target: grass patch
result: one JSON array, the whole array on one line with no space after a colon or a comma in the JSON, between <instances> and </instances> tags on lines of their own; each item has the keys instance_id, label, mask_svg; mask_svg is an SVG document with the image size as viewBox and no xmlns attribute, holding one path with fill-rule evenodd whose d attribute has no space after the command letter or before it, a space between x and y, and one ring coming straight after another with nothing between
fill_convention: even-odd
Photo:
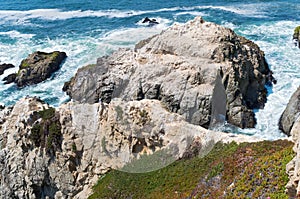
<instances>
[{"instance_id":1,"label":"grass patch","mask_svg":"<svg viewBox=\"0 0 300 199\"><path fill-rule=\"evenodd\" d=\"M183 159L176 161L162 169L146 173L128 173L115 170L110 171L103 177L98 182L94 187L94 192L88 199L105 198L136 198L140 199L147 198L162 198L166 199L171 198L254 198L262 197L281 198L288 198L284 191L288 178L285 172L285 165L292 159L294 154L292 150L293 143L281 140L279 141L267 141L255 143L244 143L239 145L232 143L225 145L218 143L209 154L204 157L195 157L188 159Z\"/></svg>"}]
</instances>

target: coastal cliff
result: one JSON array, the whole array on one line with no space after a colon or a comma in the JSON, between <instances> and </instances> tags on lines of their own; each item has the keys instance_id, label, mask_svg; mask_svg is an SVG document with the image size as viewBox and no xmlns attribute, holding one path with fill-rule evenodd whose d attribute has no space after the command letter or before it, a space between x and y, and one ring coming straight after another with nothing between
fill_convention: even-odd
<instances>
[{"instance_id":1,"label":"coastal cliff","mask_svg":"<svg viewBox=\"0 0 300 199\"><path fill-rule=\"evenodd\" d=\"M113 101L109 104L98 103L90 104L82 104L70 102L61 106L56 110L36 98L24 98L17 102L11 110L6 108L1 111L0 154L0 164L1 178L0 194L5 198L53 198L84 198L91 193L91 188L105 172L111 169L116 169L131 172L147 172L162 168L191 152L191 156L199 155L203 156L209 152L218 141L229 142L234 140L238 142L250 139L249 137L209 131L201 127L187 123L179 114L167 112L157 100L146 100L125 102L121 101ZM152 165L144 163L139 167L123 167L143 154L153 155L158 151L162 152ZM198 146L196 151L189 152L192 146ZM251 141L257 141L253 137Z\"/></svg>"},{"instance_id":2,"label":"coastal cliff","mask_svg":"<svg viewBox=\"0 0 300 199\"><path fill-rule=\"evenodd\" d=\"M279 123L279 127L283 132L291 137L294 143L294 145L293 149L296 154L294 158L288 164L286 169L289 176L289 181L286 187L287 187L288 193L291 198L299 198L300 196L300 186L299 182L300 178L299 174L300 170L299 164L300 162L300 144L299 146L300 140L300 119L299 115L300 111L299 108L300 100L300 87L298 87L298 88L293 94L290 99L288 104L281 116Z\"/></svg>"},{"instance_id":3,"label":"coastal cliff","mask_svg":"<svg viewBox=\"0 0 300 199\"><path fill-rule=\"evenodd\" d=\"M199 17L183 25L174 25L161 33L138 43L134 49L120 49L109 56L98 58L96 65L89 65L79 69L71 81L65 84L64 89L73 100L54 109L39 99L27 97L20 100L12 107L6 107L0 111L0 194L5 198L87 198L92 192L92 187L109 171L113 169L134 173L148 172L163 168L178 160L208 155L217 142L229 143L233 141L240 143L261 141L254 137L218 132L205 129L226 121L243 128L252 127L256 124L252 108L262 108L266 100L265 84L269 81L270 72L263 53L256 44L236 34L230 29L205 21ZM283 151L288 150L291 144L283 142ZM244 151L237 155L243 160Z\"/></svg>"}]
</instances>

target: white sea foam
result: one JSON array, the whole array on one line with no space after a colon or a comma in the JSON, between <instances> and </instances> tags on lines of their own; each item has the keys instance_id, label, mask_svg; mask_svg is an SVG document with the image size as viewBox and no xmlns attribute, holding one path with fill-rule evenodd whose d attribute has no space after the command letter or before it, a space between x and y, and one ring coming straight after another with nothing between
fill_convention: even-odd
<instances>
[{"instance_id":1,"label":"white sea foam","mask_svg":"<svg viewBox=\"0 0 300 199\"><path fill-rule=\"evenodd\" d=\"M79 36L79 37L72 35L60 38L39 40L33 40L29 37L16 37L17 42L12 44L4 44L0 43L0 63L11 63L19 67L21 60L27 57L27 55L37 50L42 51L49 52L57 50L66 52L68 57L60 70L55 73L54 77L36 85L26 87L18 90L13 84L5 85L0 80L0 99L1 103L12 104L20 98L28 95L41 97L56 106L63 102L65 102L68 98L62 90L63 84L71 78L79 67L89 64L96 63L97 58L108 54L117 49L126 47L132 47L139 41L147 38L154 34L160 33L162 29L166 28L171 21L162 18L156 17L160 24L150 27L139 26L135 28L125 28L111 31L101 35L97 35L93 37L87 36ZM9 74L17 71L18 67L17 68L7 70L4 75L0 76L1 79Z\"/></svg>"},{"instance_id":2,"label":"white sea foam","mask_svg":"<svg viewBox=\"0 0 300 199\"><path fill-rule=\"evenodd\" d=\"M195 11L183 11L185 12L180 12L175 14L175 16L185 15L200 16L207 16L207 14L203 12Z\"/></svg>"},{"instance_id":3,"label":"white sea foam","mask_svg":"<svg viewBox=\"0 0 300 199\"><path fill-rule=\"evenodd\" d=\"M285 137L282 132L278 130L278 125L279 119L287 104L291 96L300 84L300 63L296 61L300 55L300 50L292 44L292 39L293 29L298 25L297 22L291 21L281 21L272 23L266 22L260 25L253 25L245 26L241 29L237 28L237 31L250 39L254 36L254 40L265 53L266 58L269 65L274 74L274 76L277 80L277 84L273 85L273 89L269 88L269 94L264 109L257 110L256 114L257 122L256 130L257 130L256 134L267 139L275 139L279 137Z\"/></svg>"},{"instance_id":4,"label":"white sea foam","mask_svg":"<svg viewBox=\"0 0 300 199\"><path fill-rule=\"evenodd\" d=\"M31 19L56 20L64 20L73 18L94 17L122 18L141 15L146 14L152 14L157 13L166 12L185 11L177 14L178 15L184 14L199 15L204 15L200 10L207 9L215 9L232 12L237 14L244 15L250 15L254 17L261 17L264 13L258 10L257 6L254 5L250 10L248 6L233 7L229 6L203 6L181 7L177 7L165 8L154 10L118 10L114 9L108 10L78 10L64 11L60 9L38 9L22 11L16 10L0 10L0 24L3 24L7 22L13 23L17 25L20 24L26 25L27 24L33 25L30 22Z\"/></svg>"},{"instance_id":5,"label":"white sea foam","mask_svg":"<svg viewBox=\"0 0 300 199\"><path fill-rule=\"evenodd\" d=\"M29 39L35 36L35 34L24 34L19 32L15 30L11 31L3 32L0 32L0 35L6 35L10 37L11 38L22 38Z\"/></svg>"},{"instance_id":6,"label":"white sea foam","mask_svg":"<svg viewBox=\"0 0 300 199\"><path fill-rule=\"evenodd\" d=\"M247 4L249 5L235 6L220 6L210 7L213 9L219 9L221 10L230 12L241 15L249 16L258 18L265 17L264 15L267 13L263 12L265 11L259 10L259 5L255 4L250 4L252 5Z\"/></svg>"},{"instance_id":7,"label":"white sea foam","mask_svg":"<svg viewBox=\"0 0 300 199\"><path fill-rule=\"evenodd\" d=\"M264 17L266 13L258 4L231 6L201 6L164 8L155 10L82 10L65 11L58 9L45 9L21 11L8 10L0 10L0 25L6 23L17 25L35 25L32 19L53 20L64 20L74 18L93 17L124 18L149 14L161 23L152 27L147 27L139 21L136 28L124 28L107 32L104 34L91 37L79 35L66 35L66 37L53 39L33 40L34 35L26 34L16 31L9 31L0 33L18 41L12 44L0 44L0 63L11 63L18 66L22 60L30 53L37 50L48 51L58 50L65 51L68 56L67 60L59 71L55 73L55 78L47 80L35 86L29 86L20 90L15 88L14 84L4 85L0 81L0 102L13 104L16 100L23 96L30 95L35 95L45 99L52 100L51 104L56 106L69 98L61 90L64 82L69 80L74 74L79 67L96 62L96 58L107 54L121 47L133 47L135 43L152 35L158 33L163 29L169 26L173 21L159 17L161 12L171 12L174 17L186 14L203 16L212 10L223 12L223 11L245 16L256 17ZM239 132L247 134L255 134L268 139L273 139L284 136L278 129L278 120L280 115L287 103L289 98L299 85L300 73L300 65L297 61L300 54L300 50L294 47L291 42L292 29L299 24L291 21L282 21L275 23L267 22L263 24L251 25L244 24L240 27L234 23L224 22L225 26L235 29L239 33L253 40L265 51L267 60L278 82L273 88L273 93L270 93L265 108L256 112L256 115L258 123L255 129L238 129ZM5 75L17 71L17 68L6 70ZM2 79L4 75L0 77Z\"/></svg>"},{"instance_id":8,"label":"white sea foam","mask_svg":"<svg viewBox=\"0 0 300 199\"><path fill-rule=\"evenodd\" d=\"M84 10L65 11L58 9L40 9L24 11L10 10L0 10L0 18L4 21L21 21L25 22L31 19L57 20L64 20L74 18L93 17L97 17L120 18L124 18L128 17L141 15L145 14L163 12L173 11L185 9L186 8L173 7L175 8L166 8L155 10L138 11L132 10L114 10L116 9L110 10L100 10L96 11L90 10Z\"/></svg>"}]
</instances>

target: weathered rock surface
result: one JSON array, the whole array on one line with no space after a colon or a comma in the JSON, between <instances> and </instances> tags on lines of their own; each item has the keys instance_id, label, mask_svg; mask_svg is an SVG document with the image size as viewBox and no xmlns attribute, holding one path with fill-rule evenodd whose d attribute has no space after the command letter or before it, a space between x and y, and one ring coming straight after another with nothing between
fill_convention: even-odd
<instances>
[{"instance_id":1,"label":"weathered rock surface","mask_svg":"<svg viewBox=\"0 0 300 199\"><path fill-rule=\"evenodd\" d=\"M66 57L66 53L57 51L51 52L49 53L37 51L29 55L26 59L22 60L21 64L20 64L18 73L15 75L11 75L6 78L6 83L10 83L13 81L12 80L16 83L18 87L23 87L27 85L36 84L41 82L45 80L51 76L54 72L58 70L60 66Z\"/></svg>"},{"instance_id":2,"label":"weathered rock surface","mask_svg":"<svg viewBox=\"0 0 300 199\"><path fill-rule=\"evenodd\" d=\"M300 196L300 182L299 184L300 178L300 123L300 119L299 115L300 111L300 86L293 94L289 101L289 102L286 108L282 114L279 121L279 127L286 135L291 136L291 138L294 143L293 151L294 150L296 154L296 155L293 159L286 167L287 174L289 175L289 181L287 185L286 184L287 192L290 198L299 198Z\"/></svg>"},{"instance_id":3,"label":"weathered rock surface","mask_svg":"<svg viewBox=\"0 0 300 199\"><path fill-rule=\"evenodd\" d=\"M295 122L299 116L300 110L300 87L298 87L298 88L293 94L289 101L287 106L281 116L279 122L279 129L283 131L286 135L290 136L291 134L291 130Z\"/></svg>"},{"instance_id":4,"label":"weathered rock surface","mask_svg":"<svg viewBox=\"0 0 300 199\"><path fill-rule=\"evenodd\" d=\"M298 198L300 195L300 182L299 184L300 177L299 172L300 174L300 117L298 116L295 120L289 133L290 133L293 142L295 143L293 149L296 153L296 155L291 162L290 161L286 167L287 174L289 175L289 181L287 185L286 184L287 192L290 198Z\"/></svg>"},{"instance_id":5,"label":"weathered rock surface","mask_svg":"<svg viewBox=\"0 0 300 199\"><path fill-rule=\"evenodd\" d=\"M243 128L255 126L255 120L252 108L262 108L266 100L266 90L264 86L268 79L270 72L263 53L255 43L235 34L232 30L212 23L205 22L199 17L183 25L174 25L161 33L137 44L134 50L122 49L109 56L99 58L96 65L89 65L78 70L75 76L63 88L74 101L93 103L100 101L108 103L114 98L120 98L125 101L147 99L157 99L163 102L168 110L181 114L190 123L200 125L207 128L213 123L226 118L230 123Z\"/></svg>"},{"instance_id":6,"label":"weathered rock surface","mask_svg":"<svg viewBox=\"0 0 300 199\"><path fill-rule=\"evenodd\" d=\"M17 76L18 75L14 73L12 74L11 74L3 78L4 84L9 84L15 82L15 80Z\"/></svg>"},{"instance_id":7,"label":"weathered rock surface","mask_svg":"<svg viewBox=\"0 0 300 199\"><path fill-rule=\"evenodd\" d=\"M22 98L11 110L7 107L0 111L0 196L5 198L86 198L91 192L91 188L103 174L112 168L121 169L132 172L144 172L162 167L179 158L194 155L193 147L197 145L197 155L205 155L217 141L229 142L233 141L258 141L252 137L213 132L200 126L207 127L227 117L228 121L242 127L249 127L255 124L252 108L263 106L266 98L264 86L270 71L265 61L263 52L253 43L237 35L231 30L212 23L204 22L200 17L184 25L174 25L162 33L137 44L134 50L122 49L109 56L99 58L96 64L79 69L70 82L63 87L74 100L55 109L35 98ZM54 55L43 54L37 55L30 55L30 59L23 60L15 82L20 86L37 82L35 74L44 75L44 62ZM143 154L162 154L163 163L150 168L148 164L138 168L129 166L136 158L143 159Z\"/></svg>"},{"instance_id":8,"label":"weathered rock surface","mask_svg":"<svg viewBox=\"0 0 300 199\"><path fill-rule=\"evenodd\" d=\"M97 181L102 174L113 168L121 169L124 164L143 154L150 154L163 150L167 150L169 155L166 160L166 164L181 157L194 145L201 146L200 155L206 154L213 146L215 142L222 140L226 142L234 140L239 141L251 140L255 141L254 137L238 136L217 132L212 132L201 127L187 123L179 114L169 112L163 108L158 100L125 101L113 101L109 104L100 103L88 104L80 104L72 102L63 105L55 111L46 104L35 98L23 98L11 109L6 108L0 112L0 147L0 193L3 198L85 198L90 194L91 188ZM53 120L56 124L58 118L60 124L54 128L55 135L61 134L60 146L55 148L50 154L46 151L51 147L57 146L51 135ZM145 166L145 171L158 168L149 168ZM134 173L134 168L130 171ZM41 142L36 143L37 139Z\"/></svg>"},{"instance_id":9,"label":"weathered rock surface","mask_svg":"<svg viewBox=\"0 0 300 199\"><path fill-rule=\"evenodd\" d=\"M7 64L3 63L5 64L0 64L0 74L1 76L4 72L6 70L10 68L14 68L15 66L12 64Z\"/></svg>"}]
</instances>

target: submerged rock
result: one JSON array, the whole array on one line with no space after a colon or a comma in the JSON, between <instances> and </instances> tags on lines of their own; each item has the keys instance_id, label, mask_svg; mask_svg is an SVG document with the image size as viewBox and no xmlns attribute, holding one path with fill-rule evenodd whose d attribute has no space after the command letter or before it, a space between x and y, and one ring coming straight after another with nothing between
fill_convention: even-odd
<instances>
[{"instance_id":1,"label":"submerged rock","mask_svg":"<svg viewBox=\"0 0 300 199\"><path fill-rule=\"evenodd\" d=\"M6 70L10 68L14 68L15 66L12 64L7 64L3 63L5 64L0 64L0 74L1 76L4 72Z\"/></svg>"},{"instance_id":2,"label":"submerged rock","mask_svg":"<svg viewBox=\"0 0 300 199\"><path fill-rule=\"evenodd\" d=\"M134 50L122 49L110 55L98 59L96 65L79 68L76 74L63 88L70 97L76 101L86 103L94 103L100 101L108 103L115 98L120 98L125 101L147 99L156 99L161 101L168 110L183 115L186 121L208 128L220 120L226 119L231 123L242 128L254 127L255 123L253 108L262 108L266 100L266 90L264 86L268 80L269 68L263 53L256 44L236 34L231 30L213 23L205 22L200 16L183 25L174 25L161 33L137 44Z\"/></svg>"},{"instance_id":3,"label":"submerged rock","mask_svg":"<svg viewBox=\"0 0 300 199\"><path fill-rule=\"evenodd\" d=\"M11 74L7 76L4 78L3 77L4 84L9 84L15 82L17 76L18 75L14 73L12 74Z\"/></svg>"},{"instance_id":4,"label":"submerged rock","mask_svg":"<svg viewBox=\"0 0 300 199\"><path fill-rule=\"evenodd\" d=\"M51 76L55 71L57 71L64 60L67 57L65 52L54 51L54 52L49 53L37 51L29 55L26 59L22 60L21 64L20 64L18 73L15 75L16 77L14 81L17 85L19 87L23 87L27 85L36 84L41 82L45 80ZM12 81L9 81L5 83L8 83Z\"/></svg>"}]
</instances>

